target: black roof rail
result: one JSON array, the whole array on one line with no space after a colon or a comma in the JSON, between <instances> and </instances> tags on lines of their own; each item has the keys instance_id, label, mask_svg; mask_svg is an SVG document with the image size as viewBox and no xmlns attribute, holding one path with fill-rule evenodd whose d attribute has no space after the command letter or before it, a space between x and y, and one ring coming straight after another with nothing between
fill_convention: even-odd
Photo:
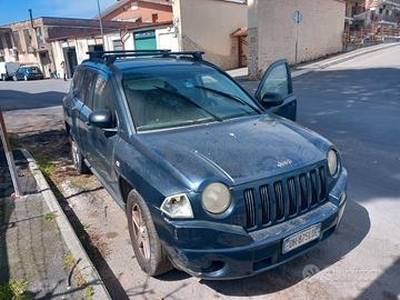
<instances>
[{"instance_id":1,"label":"black roof rail","mask_svg":"<svg viewBox=\"0 0 400 300\"><path fill-rule=\"evenodd\" d=\"M202 60L202 56L206 53L203 51L180 51L178 52L170 52L169 51L168 56L192 56L195 60L200 61Z\"/></svg>"},{"instance_id":2,"label":"black roof rail","mask_svg":"<svg viewBox=\"0 0 400 300\"><path fill-rule=\"evenodd\" d=\"M173 57L190 56L194 59L198 61L202 60L203 51L184 51L172 52L171 50L163 49L161 50L127 50L105 51L91 51L86 53L89 55L89 60L102 60L109 64L113 64L117 58L136 57L148 56L157 57Z\"/></svg>"}]
</instances>

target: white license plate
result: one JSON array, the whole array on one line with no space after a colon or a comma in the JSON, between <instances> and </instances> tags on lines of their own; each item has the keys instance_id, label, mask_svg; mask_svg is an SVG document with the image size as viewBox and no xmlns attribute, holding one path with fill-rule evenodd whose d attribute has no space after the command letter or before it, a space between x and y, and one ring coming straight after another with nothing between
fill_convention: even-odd
<instances>
[{"instance_id":1,"label":"white license plate","mask_svg":"<svg viewBox=\"0 0 400 300\"><path fill-rule=\"evenodd\" d=\"M282 251L283 255L284 254L299 247L320 237L321 229L321 223L314 225L302 231L296 233L288 237L283 240Z\"/></svg>"}]
</instances>

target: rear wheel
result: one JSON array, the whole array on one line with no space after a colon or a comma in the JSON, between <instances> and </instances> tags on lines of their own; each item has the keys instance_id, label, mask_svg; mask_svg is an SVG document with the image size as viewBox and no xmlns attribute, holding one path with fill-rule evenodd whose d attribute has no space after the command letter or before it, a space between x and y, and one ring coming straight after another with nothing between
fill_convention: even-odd
<instances>
[{"instance_id":1,"label":"rear wheel","mask_svg":"<svg viewBox=\"0 0 400 300\"><path fill-rule=\"evenodd\" d=\"M81 174L86 174L90 173L90 169L87 166L84 161L83 155L81 153L78 145L75 141L75 140L71 138L70 140L71 148L71 154L73 163L76 170Z\"/></svg>"},{"instance_id":2,"label":"rear wheel","mask_svg":"<svg viewBox=\"0 0 400 300\"><path fill-rule=\"evenodd\" d=\"M18 79L16 75L14 75L13 78L14 81L17 81Z\"/></svg>"},{"instance_id":3,"label":"rear wheel","mask_svg":"<svg viewBox=\"0 0 400 300\"><path fill-rule=\"evenodd\" d=\"M167 272L173 268L162 247L157 233L148 207L142 197L133 189L128 195L127 208L128 225L131 241L138 263L142 270L150 276L156 276Z\"/></svg>"}]
</instances>

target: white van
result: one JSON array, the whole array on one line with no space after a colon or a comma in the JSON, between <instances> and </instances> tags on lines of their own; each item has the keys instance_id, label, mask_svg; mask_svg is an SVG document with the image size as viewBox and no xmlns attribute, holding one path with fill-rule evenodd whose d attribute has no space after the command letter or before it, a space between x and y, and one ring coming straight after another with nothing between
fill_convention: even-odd
<instances>
[{"instance_id":1,"label":"white van","mask_svg":"<svg viewBox=\"0 0 400 300\"><path fill-rule=\"evenodd\" d=\"M5 81L13 78L13 76L19 68L20 67L20 63L18 62L0 62L0 72L1 80Z\"/></svg>"}]
</instances>

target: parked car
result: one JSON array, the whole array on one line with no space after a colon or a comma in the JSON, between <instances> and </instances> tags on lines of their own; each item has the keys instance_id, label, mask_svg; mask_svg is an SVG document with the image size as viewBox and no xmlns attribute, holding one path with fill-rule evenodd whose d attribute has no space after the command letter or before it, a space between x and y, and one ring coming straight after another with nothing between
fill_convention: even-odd
<instances>
[{"instance_id":1,"label":"parked car","mask_svg":"<svg viewBox=\"0 0 400 300\"><path fill-rule=\"evenodd\" d=\"M296 104L288 63L284 60L277 61L267 70L254 97L250 95L226 73L202 58L202 52L139 51L91 52L90 58L77 67L69 91L62 100L66 129L70 137L73 163L79 172L92 171L116 201L126 212L130 237L137 261L144 272L151 276L162 274L173 266L194 276L209 279L233 279L257 274L289 260L309 250L332 235L338 226L346 205L347 170L343 167L339 151L333 144L316 133L293 122L296 116Z\"/></svg>"},{"instance_id":2,"label":"parked car","mask_svg":"<svg viewBox=\"0 0 400 300\"><path fill-rule=\"evenodd\" d=\"M13 78L13 76L16 72L20 66L20 63L18 62L0 62L0 72L1 80L6 81L4 80L9 80Z\"/></svg>"},{"instance_id":3,"label":"parked car","mask_svg":"<svg viewBox=\"0 0 400 300\"><path fill-rule=\"evenodd\" d=\"M20 80L25 80L25 81L29 80L44 79L44 76L42 72L38 67L34 66L21 66L16 72L13 76L13 80L15 81Z\"/></svg>"}]
</instances>

